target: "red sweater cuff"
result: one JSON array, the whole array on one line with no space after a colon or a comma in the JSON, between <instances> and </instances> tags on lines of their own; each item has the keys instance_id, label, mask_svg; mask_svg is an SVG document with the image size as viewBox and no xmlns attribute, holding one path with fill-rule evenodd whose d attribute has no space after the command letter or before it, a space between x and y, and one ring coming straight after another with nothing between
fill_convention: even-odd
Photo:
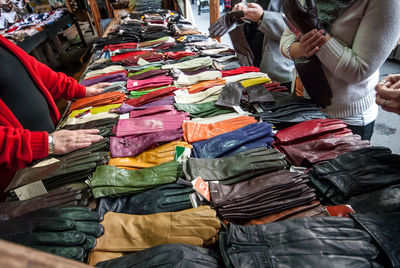
<instances>
[{"instance_id":1,"label":"red sweater cuff","mask_svg":"<svg viewBox=\"0 0 400 268\"><path fill-rule=\"evenodd\" d=\"M85 97L86 89L86 87L80 84L77 84L75 90L75 94L74 98L77 99Z\"/></svg>"},{"instance_id":2,"label":"red sweater cuff","mask_svg":"<svg viewBox=\"0 0 400 268\"><path fill-rule=\"evenodd\" d=\"M48 133L46 132L31 132L30 146L31 146L33 160L41 159L47 157L49 148L48 147Z\"/></svg>"}]
</instances>

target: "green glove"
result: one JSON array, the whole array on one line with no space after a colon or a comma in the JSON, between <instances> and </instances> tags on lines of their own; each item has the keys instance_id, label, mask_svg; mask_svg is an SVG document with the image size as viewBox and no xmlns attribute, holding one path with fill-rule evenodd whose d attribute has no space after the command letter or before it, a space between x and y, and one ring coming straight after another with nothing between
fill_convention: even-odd
<instances>
[{"instance_id":1,"label":"green glove","mask_svg":"<svg viewBox=\"0 0 400 268\"><path fill-rule=\"evenodd\" d=\"M183 171L187 180L193 180L200 176L203 180L210 181L220 181L221 184L232 184L255 176L263 173L286 168L287 164L285 160L285 155L274 149L267 149L262 147L249 150L224 158L213 158L209 159L199 158L191 158L186 161L183 166Z\"/></svg>"},{"instance_id":2,"label":"green glove","mask_svg":"<svg viewBox=\"0 0 400 268\"><path fill-rule=\"evenodd\" d=\"M185 111L189 113L191 117L210 117L222 114L230 113L233 111L231 110L223 109L219 107L215 106L215 101L210 101L212 102L199 103L189 104L179 103L175 103L174 105L178 110Z\"/></svg>"},{"instance_id":3,"label":"green glove","mask_svg":"<svg viewBox=\"0 0 400 268\"><path fill-rule=\"evenodd\" d=\"M150 188L153 188L159 185L175 182L181 176L181 165L175 161L171 161L153 167L136 170L130 170L122 169L112 166L98 166L91 179L89 184L92 189L94 197L97 198L106 196L127 194L140 192Z\"/></svg>"},{"instance_id":4,"label":"green glove","mask_svg":"<svg viewBox=\"0 0 400 268\"><path fill-rule=\"evenodd\" d=\"M0 238L40 250L48 252L72 259L83 261L86 257L88 252L96 246L96 238L100 237L104 232L104 228L99 222L104 219L99 213L92 211L86 207L67 207L65 208L53 208L40 210L30 213L18 218L0 222Z\"/></svg>"}]
</instances>

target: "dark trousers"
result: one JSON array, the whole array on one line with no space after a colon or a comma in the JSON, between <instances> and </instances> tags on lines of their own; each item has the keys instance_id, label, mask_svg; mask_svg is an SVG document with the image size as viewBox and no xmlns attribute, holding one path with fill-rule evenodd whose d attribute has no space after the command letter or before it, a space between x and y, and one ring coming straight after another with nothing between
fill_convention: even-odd
<instances>
[{"instance_id":1,"label":"dark trousers","mask_svg":"<svg viewBox=\"0 0 400 268\"><path fill-rule=\"evenodd\" d=\"M363 140L370 140L373 134L374 130L375 121L372 122L364 126L358 126L348 125L347 127L352 130L353 133L356 134L360 135Z\"/></svg>"}]
</instances>

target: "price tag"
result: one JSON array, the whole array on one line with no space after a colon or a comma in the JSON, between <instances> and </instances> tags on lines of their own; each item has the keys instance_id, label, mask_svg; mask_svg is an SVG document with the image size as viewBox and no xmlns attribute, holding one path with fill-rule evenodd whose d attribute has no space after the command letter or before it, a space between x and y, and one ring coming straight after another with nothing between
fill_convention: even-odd
<instances>
[{"instance_id":1,"label":"price tag","mask_svg":"<svg viewBox=\"0 0 400 268\"><path fill-rule=\"evenodd\" d=\"M29 199L46 194L47 194L47 191L42 181L40 180L41 181L34 182L15 189L14 190L15 193L19 199L20 201Z\"/></svg>"},{"instance_id":2,"label":"price tag","mask_svg":"<svg viewBox=\"0 0 400 268\"><path fill-rule=\"evenodd\" d=\"M207 182L206 182L199 176L194 180L192 181L193 187L194 190L198 193L204 198L209 201L210 201L210 195L209 188Z\"/></svg>"},{"instance_id":3,"label":"price tag","mask_svg":"<svg viewBox=\"0 0 400 268\"><path fill-rule=\"evenodd\" d=\"M129 119L129 113L124 113L126 114L121 114L119 117L119 119Z\"/></svg>"},{"instance_id":4,"label":"price tag","mask_svg":"<svg viewBox=\"0 0 400 268\"><path fill-rule=\"evenodd\" d=\"M137 61L138 65L145 65L150 63L142 58L139 58L138 63Z\"/></svg>"}]
</instances>

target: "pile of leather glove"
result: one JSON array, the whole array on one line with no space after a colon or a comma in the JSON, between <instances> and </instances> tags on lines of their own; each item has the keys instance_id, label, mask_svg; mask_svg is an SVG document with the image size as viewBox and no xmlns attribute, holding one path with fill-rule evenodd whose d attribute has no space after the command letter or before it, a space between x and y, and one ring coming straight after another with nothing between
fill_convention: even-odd
<instances>
[{"instance_id":1,"label":"pile of leather glove","mask_svg":"<svg viewBox=\"0 0 400 268\"><path fill-rule=\"evenodd\" d=\"M176 110L171 106L161 106L139 111L131 111L129 119L120 119L115 129L116 136L110 137L110 149L112 157L117 157L134 156L140 153L159 142L168 142L179 139L183 136L182 125L183 121L188 120L187 114Z\"/></svg>"},{"instance_id":2,"label":"pile of leather glove","mask_svg":"<svg viewBox=\"0 0 400 268\"><path fill-rule=\"evenodd\" d=\"M203 206L199 207L176 212L168 212L145 215L132 215L120 213L109 212L105 214L103 224L105 231L103 236L97 239L96 247L90 252L89 259L89 264L94 265L99 262L117 258L130 253L146 249L163 244L168 244L181 243L196 246L212 246L216 242L220 227L220 223L216 216L216 212L208 206Z\"/></svg>"},{"instance_id":3,"label":"pile of leather glove","mask_svg":"<svg viewBox=\"0 0 400 268\"><path fill-rule=\"evenodd\" d=\"M265 147L261 147L242 152L229 157L219 158L189 158L187 161L183 162L183 172L186 180L191 181L195 180L199 176L206 181L218 181L222 184L232 184L243 181L261 174L272 171L286 168L287 166L284 155L275 149L266 149Z\"/></svg>"},{"instance_id":4,"label":"pile of leather glove","mask_svg":"<svg viewBox=\"0 0 400 268\"><path fill-rule=\"evenodd\" d=\"M307 175L302 175L296 172L291 172L287 170L280 170L273 172L265 173L256 177L230 185L225 185L218 182L209 182L211 201L218 213L223 219L232 220L238 220L258 218L266 215L276 213L295 207L310 204L316 197L313 189L307 186Z\"/></svg>"},{"instance_id":5,"label":"pile of leather glove","mask_svg":"<svg viewBox=\"0 0 400 268\"><path fill-rule=\"evenodd\" d=\"M42 180L44 185L47 190L51 190L75 182L81 182L88 178L99 164L100 165L106 164L109 159L108 153L104 151L93 152L89 151L96 147L96 143L91 146L81 150L70 153L52 161L48 161L44 160L42 164L35 166L25 168L18 170L16 174L6 190L9 191L21 186L37 181ZM103 147L105 142L104 138L100 143L101 147Z\"/></svg>"},{"instance_id":6,"label":"pile of leather glove","mask_svg":"<svg viewBox=\"0 0 400 268\"><path fill-rule=\"evenodd\" d=\"M380 251L373 243L371 235L366 231L359 228L357 222L349 218L331 217L319 217L288 220L260 225L244 226L228 224L226 232L221 231L220 238L220 246L226 267L244 267L250 265L256 267L380 267L385 267L377 262ZM376 215L375 219L380 217Z\"/></svg>"},{"instance_id":7,"label":"pile of leather glove","mask_svg":"<svg viewBox=\"0 0 400 268\"><path fill-rule=\"evenodd\" d=\"M400 193L400 155L393 154L389 148L383 147L369 147L345 153L323 164L314 165L309 173L309 177L312 185L317 191L318 196L321 201L327 204L349 204L358 212L363 212L374 211L378 213L397 211L400 209L399 199Z\"/></svg>"},{"instance_id":8,"label":"pile of leather glove","mask_svg":"<svg viewBox=\"0 0 400 268\"><path fill-rule=\"evenodd\" d=\"M48 208L25 214L21 216L9 219L5 221L0 221L0 238L36 249L79 261L85 261L90 250L94 248L96 244L96 239L100 237L104 232L104 227L99 223L104 219L99 213L92 211L87 207L65 207L63 208Z\"/></svg>"},{"instance_id":9,"label":"pile of leather glove","mask_svg":"<svg viewBox=\"0 0 400 268\"><path fill-rule=\"evenodd\" d=\"M314 119L325 119L326 115L316 106L312 100L297 96L282 92L270 92L271 95L274 101L266 101L258 102L263 112L253 114L254 117L260 118L264 121L271 123L275 125L280 129L288 127L294 124Z\"/></svg>"},{"instance_id":10,"label":"pile of leather glove","mask_svg":"<svg viewBox=\"0 0 400 268\"><path fill-rule=\"evenodd\" d=\"M135 170L129 170L107 165L98 166L88 183L92 190L94 197L97 198L107 196L112 196L125 195L139 192L156 187L156 186L169 183L176 182L181 175L182 169L181 164L176 161L171 161L152 167Z\"/></svg>"},{"instance_id":11,"label":"pile of leather glove","mask_svg":"<svg viewBox=\"0 0 400 268\"><path fill-rule=\"evenodd\" d=\"M273 140L273 136L272 125L265 122L260 123L253 123L237 129L233 131L222 134L209 139L196 142L193 143L193 156L197 158L213 158L230 156L248 150L258 148L271 148Z\"/></svg>"},{"instance_id":12,"label":"pile of leather glove","mask_svg":"<svg viewBox=\"0 0 400 268\"><path fill-rule=\"evenodd\" d=\"M334 158L344 153L369 146L371 144L366 140L362 140L360 136L352 133L344 122L338 119L315 119L300 123L288 128L276 132L274 145L279 151L283 152L292 163L297 166L310 167L314 164L323 162Z\"/></svg>"},{"instance_id":13,"label":"pile of leather glove","mask_svg":"<svg viewBox=\"0 0 400 268\"><path fill-rule=\"evenodd\" d=\"M161 244L163 245L156 246L137 252L128 254L124 256L106 261L103 261L96 264L96 267L105 268L112 268L116 267L123 268L128 268L132 267L143 268L162 266L179 267L213 268L221 268L225 266L219 253L213 250L199 246L195 246L187 244Z\"/></svg>"}]
</instances>

